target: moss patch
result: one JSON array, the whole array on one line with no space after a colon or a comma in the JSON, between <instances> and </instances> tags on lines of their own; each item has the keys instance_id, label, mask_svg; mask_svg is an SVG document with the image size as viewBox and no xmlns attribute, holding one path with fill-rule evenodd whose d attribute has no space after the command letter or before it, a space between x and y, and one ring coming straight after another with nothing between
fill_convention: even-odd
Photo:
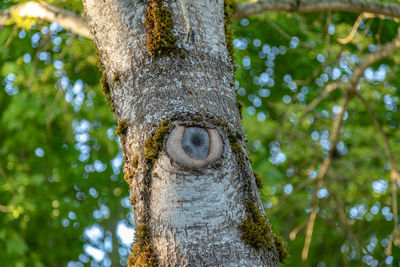
<instances>
[{"instance_id":1,"label":"moss patch","mask_svg":"<svg viewBox=\"0 0 400 267\"><path fill-rule=\"evenodd\" d=\"M256 182L257 187L261 189L263 187L263 183L261 178L258 173L253 172L254 177Z\"/></svg>"},{"instance_id":2,"label":"moss patch","mask_svg":"<svg viewBox=\"0 0 400 267\"><path fill-rule=\"evenodd\" d=\"M128 126L126 120L122 120L118 122L118 125L115 130L115 134L121 136L125 136L127 132L128 128Z\"/></svg>"},{"instance_id":3,"label":"moss patch","mask_svg":"<svg viewBox=\"0 0 400 267\"><path fill-rule=\"evenodd\" d=\"M135 266L139 267L146 266L159 266L157 254L154 248L149 224L150 218L150 201L152 177L151 173L152 167L159 154L163 148L165 136L170 130L171 126L168 120L163 120L153 133L148 136L144 143L144 151L143 153L146 165L144 181L140 185L140 195L137 196L140 200L144 202L144 208L141 210L136 228L135 240L131 248L131 253L128 259L128 266ZM136 170L139 163L139 157L135 156L131 166ZM136 202L136 196L131 196L131 203L135 208ZM134 172L125 179L129 181L134 176Z\"/></svg>"},{"instance_id":4,"label":"moss patch","mask_svg":"<svg viewBox=\"0 0 400 267\"><path fill-rule=\"evenodd\" d=\"M236 4L234 0L224 0L224 13L225 21L224 25L226 42L228 53L231 59L233 65L235 61L234 47L233 42L233 34L230 28L230 26L232 23L232 17L234 13L236 8Z\"/></svg>"},{"instance_id":5,"label":"moss patch","mask_svg":"<svg viewBox=\"0 0 400 267\"><path fill-rule=\"evenodd\" d=\"M119 82L120 80L120 76L118 72L114 72L113 75L113 82Z\"/></svg>"},{"instance_id":6,"label":"moss patch","mask_svg":"<svg viewBox=\"0 0 400 267\"><path fill-rule=\"evenodd\" d=\"M243 113L242 115L243 109L243 103L238 100L236 100L236 105L238 109L241 121L243 118Z\"/></svg>"},{"instance_id":7,"label":"moss patch","mask_svg":"<svg viewBox=\"0 0 400 267\"><path fill-rule=\"evenodd\" d=\"M171 125L169 125L169 121L167 119L163 121L162 121L156 130L153 135L149 135L145 141L144 146L145 150L144 151L144 157L148 160L149 160L152 165L154 162L158 157L160 151L162 150L164 142L165 135L170 131L171 127Z\"/></svg>"},{"instance_id":8,"label":"moss patch","mask_svg":"<svg viewBox=\"0 0 400 267\"><path fill-rule=\"evenodd\" d=\"M238 141L238 137L229 130L228 129L227 136L229 141L231 145L232 149L235 153L239 153L244 154L244 151L242 147L239 143Z\"/></svg>"},{"instance_id":9,"label":"moss patch","mask_svg":"<svg viewBox=\"0 0 400 267\"><path fill-rule=\"evenodd\" d=\"M135 155L132 164L132 168L130 172L128 172L125 168L124 175L124 179L130 186L130 182L134 177L135 173L138 166L139 160L139 156L137 155ZM124 164L127 164L127 160L125 158L124 160ZM133 202L132 205L133 206L134 206ZM130 169L129 167L128 169Z\"/></svg>"},{"instance_id":10,"label":"moss patch","mask_svg":"<svg viewBox=\"0 0 400 267\"><path fill-rule=\"evenodd\" d=\"M136 169L138 167L139 157L137 154L134 158L132 165L134 169L135 168Z\"/></svg>"},{"instance_id":11,"label":"moss patch","mask_svg":"<svg viewBox=\"0 0 400 267\"><path fill-rule=\"evenodd\" d=\"M289 255L286 244L280 236L274 233L272 234L274 241L278 254L279 260L281 263L285 261L285 260Z\"/></svg>"},{"instance_id":12,"label":"moss patch","mask_svg":"<svg viewBox=\"0 0 400 267\"><path fill-rule=\"evenodd\" d=\"M136 267L155 267L159 265L157 254L152 242L151 232L149 226L145 224L140 224L136 226L135 239L134 243L132 245L131 249L131 253L128 259L128 266L131 267L135 266Z\"/></svg>"},{"instance_id":13,"label":"moss patch","mask_svg":"<svg viewBox=\"0 0 400 267\"><path fill-rule=\"evenodd\" d=\"M248 200L246 204L246 211L248 214L247 218L241 223L239 224L239 228L242 233L242 239L249 245L253 247L257 250L266 246L271 250L274 248L273 240L271 234L271 227L266 218L261 213L255 203L249 200Z\"/></svg>"},{"instance_id":14,"label":"moss patch","mask_svg":"<svg viewBox=\"0 0 400 267\"><path fill-rule=\"evenodd\" d=\"M94 46L97 59L97 63L100 73L101 71L102 76L100 81L102 90L103 95L104 94L106 101L110 103L111 104L110 108L113 113L115 112L115 108L113 102L112 103L111 92L110 87L107 79L105 75L104 74L103 64L101 63L99 51L97 46L95 44Z\"/></svg>"},{"instance_id":15,"label":"moss patch","mask_svg":"<svg viewBox=\"0 0 400 267\"><path fill-rule=\"evenodd\" d=\"M111 93L110 89L106 76L103 74L101 78L102 91L104 95L107 102L111 102L112 101L111 98Z\"/></svg>"},{"instance_id":16,"label":"moss patch","mask_svg":"<svg viewBox=\"0 0 400 267\"><path fill-rule=\"evenodd\" d=\"M238 141L244 138L238 134L234 134L228 127L227 124L217 120L217 124L224 127L227 133L228 139L233 151L236 155L240 170L241 176L243 180L243 191L246 199L245 206L247 217L242 222L237 225L242 234L242 239L244 242L257 250L267 247L271 251L276 251L276 255L281 263L288 257L286 245L282 238L278 234L272 233L272 229L267 219L260 211L254 200L254 197L250 186L252 177L247 173L245 161L249 160L246 156L242 147ZM258 188L262 188L262 182L261 178L257 173L253 172L256 184Z\"/></svg>"},{"instance_id":17,"label":"moss patch","mask_svg":"<svg viewBox=\"0 0 400 267\"><path fill-rule=\"evenodd\" d=\"M178 48L176 44L177 38L172 34L173 26L173 21L171 13L164 4L165 4L165 0L147 0L148 9L146 11L146 27L147 31L146 40L147 51L151 53L154 56L161 56L165 55L169 56L177 54Z\"/></svg>"}]
</instances>

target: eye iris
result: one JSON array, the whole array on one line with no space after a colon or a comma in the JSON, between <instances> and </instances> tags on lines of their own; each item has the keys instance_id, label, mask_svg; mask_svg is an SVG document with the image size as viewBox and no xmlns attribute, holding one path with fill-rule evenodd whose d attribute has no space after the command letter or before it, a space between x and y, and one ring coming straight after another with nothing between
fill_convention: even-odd
<instances>
[{"instance_id":1,"label":"eye iris","mask_svg":"<svg viewBox=\"0 0 400 267\"><path fill-rule=\"evenodd\" d=\"M208 132L204 128L196 127L189 127L184 130L181 144L184 151L188 156L194 159L201 160L206 159L209 153L210 147L210 138Z\"/></svg>"}]
</instances>

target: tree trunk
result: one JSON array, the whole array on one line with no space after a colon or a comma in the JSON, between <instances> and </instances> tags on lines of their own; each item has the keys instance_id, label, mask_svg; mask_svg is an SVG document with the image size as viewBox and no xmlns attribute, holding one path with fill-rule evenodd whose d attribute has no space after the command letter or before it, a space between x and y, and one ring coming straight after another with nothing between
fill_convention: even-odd
<instances>
[{"instance_id":1,"label":"tree trunk","mask_svg":"<svg viewBox=\"0 0 400 267\"><path fill-rule=\"evenodd\" d=\"M197 1L179 0L83 0L89 24L103 67L103 86L119 125L117 129L124 152L124 168L125 178L130 185L131 197L134 208L136 236L128 266L278 266L282 253L280 239L272 233L264 214L254 178L247 156L235 94L232 64L227 47L224 10L229 16L229 6L221 0L201 0Z\"/></svg>"}]
</instances>

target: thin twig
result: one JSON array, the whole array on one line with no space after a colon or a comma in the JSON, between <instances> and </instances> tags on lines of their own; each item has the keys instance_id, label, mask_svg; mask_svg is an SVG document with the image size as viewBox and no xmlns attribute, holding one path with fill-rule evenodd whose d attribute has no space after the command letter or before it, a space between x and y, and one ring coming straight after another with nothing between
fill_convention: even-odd
<instances>
[{"instance_id":1,"label":"thin twig","mask_svg":"<svg viewBox=\"0 0 400 267\"><path fill-rule=\"evenodd\" d=\"M292 190L291 194L287 195L285 195L281 198L277 202L276 204L272 205L271 209L277 208L282 203L286 203L286 199L290 196L295 194L295 193L299 191L308 185L309 185L316 181L316 179L313 179L309 178L305 180L304 180L299 184Z\"/></svg>"},{"instance_id":2,"label":"thin twig","mask_svg":"<svg viewBox=\"0 0 400 267\"><path fill-rule=\"evenodd\" d=\"M347 234L354 244L356 247L357 243L357 239L355 235L352 231L349 223L348 222L345 210L344 211L344 206L338 193L335 193L335 198L337 206L338 216L339 214L339 219L342 224L345 228Z\"/></svg>"},{"instance_id":3,"label":"thin twig","mask_svg":"<svg viewBox=\"0 0 400 267\"><path fill-rule=\"evenodd\" d=\"M390 42L381 47L374 52L366 56L358 67L353 70L353 74L350 82L352 83L354 87L357 85L360 79L364 74L364 72L368 67L381 60L391 55L400 48L400 28L399 26L397 36Z\"/></svg>"},{"instance_id":4,"label":"thin twig","mask_svg":"<svg viewBox=\"0 0 400 267\"><path fill-rule=\"evenodd\" d=\"M0 205L0 212L7 212L8 211L8 207L3 205Z\"/></svg>"},{"instance_id":5,"label":"thin twig","mask_svg":"<svg viewBox=\"0 0 400 267\"><path fill-rule=\"evenodd\" d=\"M4 49L9 46L12 40L15 36L17 32L18 28L16 24L13 29L13 32L12 33L7 40L3 47L3 49Z\"/></svg>"},{"instance_id":6,"label":"thin twig","mask_svg":"<svg viewBox=\"0 0 400 267\"><path fill-rule=\"evenodd\" d=\"M292 133L289 138L289 140L293 140L302 124L305 118L309 112L313 109L324 99L333 91L339 88L344 88L342 89L351 88L356 88L356 87L364 73L365 70L370 66L386 57L391 55L400 48L400 27L398 33L394 40L378 49L373 53L367 55L357 67L353 69L353 74L349 82L335 82L328 84L318 97L314 99L311 103L307 105L302 114Z\"/></svg>"},{"instance_id":7,"label":"thin twig","mask_svg":"<svg viewBox=\"0 0 400 267\"><path fill-rule=\"evenodd\" d=\"M4 178L8 177L7 176L5 171L0 167L0 175Z\"/></svg>"},{"instance_id":8,"label":"thin twig","mask_svg":"<svg viewBox=\"0 0 400 267\"><path fill-rule=\"evenodd\" d=\"M292 241L296 238L297 234L306 226L307 220L304 221L292 230L289 235L289 239Z\"/></svg>"},{"instance_id":9,"label":"thin twig","mask_svg":"<svg viewBox=\"0 0 400 267\"><path fill-rule=\"evenodd\" d=\"M329 152L327 156L324 160L318 174L316 178L318 182L314 192L314 199L311 213L307 222L306 233L306 237L302 253L302 261L307 259L314 227L318 207L319 203L318 192L322 188L324 180L327 174L330 165L332 161L333 157L339 138L340 129L342 124L344 116L350 97L346 90L345 96L344 96L340 105L340 111L335 120L332 127L330 139L330 147Z\"/></svg>"},{"instance_id":10,"label":"thin twig","mask_svg":"<svg viewBox=\"0 0 400 267\"><path fill-rule=\"evenodd\" d=\"M366 108L368 113L373 121L375 126L383 140L384 144L384 149L386 156L388 159L390 164L391 174L392 199L392 204L394 229L392 234L393 238L393 241L396 246L399 245L400 241L398 221L398 215L397 192L397 188L400 178L399 172L396 166L392 150L390 145L389 140L382 127L375 113L371 107L366 99L362 96L360 92L356 91L357 98L358 97Z\"/></svg>"},{"instance_id":11,"label":"thin twig","mask_svg":"<svg viewBox=\"0 0 400 267\"><path fill-rule=\"evenodd\" d=\"M311 110L312 110L323 100L333 91L339 88L348 86L349 85L343 82L334 82L332 83L327 85L321 93L310 103L306 106L293 131L289 139L289 140L293 140L293 138L297 135L298 131L302 124L305 118Z\"/></svg>"},{"instance_id":12,"label":"thin twig","mask_svg":"<svg viewBox=\"0 0 400 267\"><path fill-rule=\"evenodd\" d=\"M278 25L270 20L266 18L264 18L264 22L265 21L269 24L276 30L284 37L289 40L293 39L292 38L292 36L287 33ZM299 45L305 48L310 49L314 49L313 47L306 43L300 40L299 41Z\"/></svg>"},{"instance_id":13,"label":"thin twig","mask_svg":"<svg viewBox=\"0 0 400 267\"><path fill-rule=\"evenodd\" d=\"M350 32L347 37L343 38L337 38L337 41L342 44L347 44L352 41L357 32L359 26L361 22L365 19L371 18L375 18L376 17L375 14L364 12L358 17L353 26L351 31Z\"/></svg>"},{"instance_id":14,"label":"thin twig","mask_svg":"<svg viewBox=\"0 0 400 267\"><path fill-rule=\"evenodd\" d=\"M335 1L329 0L309 1L287 0L284 1L280 0L256 0L240 3L238 5L234 18L246 17L252 15L259 14L268 11L299 12L299 13L306 12L344 11L347 12L359 13L366 12L383 15L383 16L400 17L400 6L398 3L390 2L356 0L347 0Z\"/></svg>"},{"instance_id":15,"label":"thin twig","mask_svg":"<svg viewBox=\"0 0 400 267\"><path fill-rule=\"evenodd\" d=\"M75 33L87 38L91 39L93 37L91 35L85 19L77 14L57 6L51 5L47 3L43 2L31 1L26 2L11 6L11 7L5 10L0 12L0 26L7 25L8 21L15 15L22 16L28 16L42 19L43 20L51 22L53 21L58 23L66 29L70 30Z\"/></svg>"},{"instance_id":16,"label":"thin twig","mask_svg":"<svg viewBox=\"0 0 400 267\"><path fill-rule=\"evenodd\" d=\"M324 69L325 69L327 65L328 67L329 61L331 50L330 44L331 42L331 36L329 32L329 29L331 24L332 18L332 14L330 10L327 15L325 26L324 34L325 36L325 52L327 60L326 59L323 63Z\"/></svg>"}]
</instances>

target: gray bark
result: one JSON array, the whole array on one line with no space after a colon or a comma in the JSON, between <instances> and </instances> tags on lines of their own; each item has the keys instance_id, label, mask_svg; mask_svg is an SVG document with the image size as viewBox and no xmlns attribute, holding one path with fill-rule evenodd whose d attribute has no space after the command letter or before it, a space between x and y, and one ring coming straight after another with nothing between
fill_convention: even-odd
<instances>
[{"instance_id":1,"label":"gray bark","mask_svg":"<svg viewBox=\"0 0 400 267\"><path fill-rule=\"evenodd\" d=\"M135 201L134 211L136 224L145 222L150 226L152 238L161 266L278 266L276 252L264 248L257 250L244 243L237 225L247 217L245 203L250 194L263 215L264 213L258 194L249 162L240 165L227 137L227 129L238 135L242 135L240 118L236 104L232 66L226 47L224 28L224 4L223 0L179 1L166 1L174 22L174 32L182 55L154 58L146 50L145 41L146 37L145 18L146 3L134 0L83 0L94 41L98 48L105 75L111 88L111 96L117 120L127 122L127 133L121 137L125 160L124 173L133 175L129 180L131 192ZM149 167L144 156L144 142L164 119L169 119L172 125L184 125L193 124L218 131L223 143L222 155L218 160L202 167L190 168L177 162L164 149L150 169L150 191L146 193ZM244 176L251 177L250 192L245 192ZM215 118L227 123L227 127L223 127L210 118ZM240 146L244 147L244 141L239 140ZM192 120L197 115L202 119ZM139 160L135 165L136 156Z\"/></svg>"}]
</instances>

